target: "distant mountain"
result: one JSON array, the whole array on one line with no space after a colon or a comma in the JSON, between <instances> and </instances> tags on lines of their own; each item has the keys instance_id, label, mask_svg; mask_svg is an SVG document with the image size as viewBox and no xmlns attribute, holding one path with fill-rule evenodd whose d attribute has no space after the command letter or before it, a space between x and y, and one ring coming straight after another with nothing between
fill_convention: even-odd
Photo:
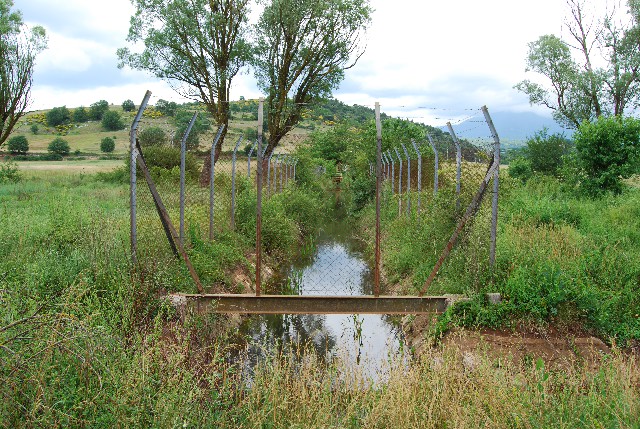
<instances>
[{"instance_id":1,"label":"distant mountain","mask_svg":"<svg viewBox=\"0 0 640 429\"><path fill-rule=\"evenodd\" d=\"M570 138L574 131L564 129L557 124L551 117L544 117L531 112L491 112L491 116L499 136L504 143L516 145L522 143L536 132L541 130L545 127L549 128L549 133L563 133ZM488 131L482 127L474 127L464 134L466 138L484 138L488 136Z\"/></svg>"}]
</instances>

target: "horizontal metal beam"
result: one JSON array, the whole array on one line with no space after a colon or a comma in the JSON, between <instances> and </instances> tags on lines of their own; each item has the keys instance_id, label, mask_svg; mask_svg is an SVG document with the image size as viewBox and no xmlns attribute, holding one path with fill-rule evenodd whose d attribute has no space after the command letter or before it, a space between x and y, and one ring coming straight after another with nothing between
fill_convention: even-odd
<instances>
[{"instance_id":1,"label":"horizontal metal beam","mask_svg":"<svg viewBox=\"0 0 640 429\"><path fill-rule=\"evenodd\" d=\"M185 310L193 310L198 313L214 312L219 313L270 314L408 314L439 313L444 312L451 301L451 297L441 296L424 297L408 296L328 296L264 295L258 296L251 294L171 294L168 298L175 306Z\"/></svg>"}]
</instances>

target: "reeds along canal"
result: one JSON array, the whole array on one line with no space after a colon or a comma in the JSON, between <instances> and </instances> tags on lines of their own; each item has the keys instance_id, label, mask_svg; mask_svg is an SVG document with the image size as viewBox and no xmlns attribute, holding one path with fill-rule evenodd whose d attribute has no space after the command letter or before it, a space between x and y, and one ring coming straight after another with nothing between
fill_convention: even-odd
<instances>
[{"instance_id":1,"label":"reeds along canal","mask_svg":"<svg viewBox=\"0 0 640 429\"><path fill-rule=\"evenodd\" d=\"M347 364L356 366L365 375L376 379L378 371L386 361L401 353L403 341L400 331L386 315L269 315L251 317L241 326L241 333L247 340L247 364L250 368L266 356L285 351L294 351L298 354L310 346L327 364L335 359L345 360ZM305 295L372 295L373 271L364 254L364 243L353 237L353 226L337 194L333 212L321 229L313 250L301 255L288 266L281 270L282 288L290 292Z\"/></svg>"}]
</instances>

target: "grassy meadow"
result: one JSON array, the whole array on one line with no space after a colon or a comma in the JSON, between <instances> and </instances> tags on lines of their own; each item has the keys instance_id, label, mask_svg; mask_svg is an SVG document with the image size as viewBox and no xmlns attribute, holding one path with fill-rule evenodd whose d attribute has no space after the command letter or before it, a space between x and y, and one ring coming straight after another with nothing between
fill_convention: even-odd
<instances>
[{"instance_id":1,"label":"grassy meadow","mask_svg":"<svg viewBox=\"0 0 640 429\"><path fill-rule=\"evenodd\" d=\"M97 122L67 131L71 150L83 154L60 161L20 161L0 174L0 427L60 427L385 428L389 427L586 428L635 428L640 420L640 370L637 359L640 337L640 193L637 176L622 194L592 199L581 196L553 177L536 177L523 184L502 171L497 260L493 272L488 266L490 204L487 198L441 270L427 294L464 294L472 299L454 306L419 333L433 346L416 355L406 346L407 360L389 360L374 382L357 368L339 359L326 363L311 350L301 354L268 355L250 374L243 365L244 339L238 337L237 323L227 317L191 315L183 319L161 298L169 292L197 292L185 268L171 253L145 183L139 179L139 256L134 266L129 255L129 175L123 159L100 159L99 142L103 136L116 136L116 157L125 158L128 131L103 132ZM208 189L197 186L199 162L196 158L188 175L185 245L192 262L207 290L219 292L246 292L254 275L255 193L253 182L246 177L246 158L238 158L236 228L230 228L230 157L226 153L216 166L215 240L208 241ZM398 199L387 186L382 196L383 278L394 293L418 293L456 224L453 164L441 162L440 191L435 197L425 179L421 215L416 215L417 193L412 194L413 215L398 215ZM331 178L316 176L317 160L301 150L297 184L263 200L265 267L272 269L289 260L314 237L326 211ZM594 366L580 359L558 369L532 354L524 361L478 351L474 356L438 340L452 330L481 328L517 333L556 330L566 334L596 335L613 349ZM373 237L374 204L365 198L373 180L346 173L341 194L354 214L354 234ZM173 221L178 219L178 170L155 166L150 169ZM464 162L461 207L468 205L485 167ZM31 135L26 123L16 130L28 136L31 151L43 153L54 132ZM225 152L252 121L233 121ZM504 301L497 305L487 305L483 292L501 292ZM145 118L143 125L167 125L167 118ZM277 293L277 285L265 282L266 291ZM295 136L283 150L294 150Z\"/></svg>"}]
</instances>

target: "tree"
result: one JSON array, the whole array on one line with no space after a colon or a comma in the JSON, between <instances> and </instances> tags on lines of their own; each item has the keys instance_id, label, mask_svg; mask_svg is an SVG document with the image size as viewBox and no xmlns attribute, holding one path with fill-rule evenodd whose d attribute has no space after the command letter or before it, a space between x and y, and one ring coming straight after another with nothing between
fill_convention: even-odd
<instances>
[{"instance_id":1,"label":"tree","mask_svg":"<svg viewBox=\"0 0 640 429\"><path fill-rule=\"evenodd\" d=\"M122 108L124 112L130 112L134 110L135 110L135 104L132 100L128 99L122 103Z\"/></svg>"},{"instance_id":2,"label":"tree","mask_svg":"<svg viewBox=\"0 0 640 429\"><path fill-rule=\"evenodd\" d=\"M16 154L24 154L28 152L29 147L27 137L20 135L12 137L8 141L8 149L11 153Z\"/></svg>"},{"instance_id":3,"label":"tree","mask_svg":"<svg viewBox=\"0 0 640 429\"><path fill-rule=\"evenodd\" d=\"M25 26L20 11L11 11L13 0L0 0L0 147L6 141L19 119L23 117L30 102L32 79L36 56L47 47L47 37L43 27L37 26L30 29Z\"/></svg>"},{"instance_id":4,"label":"tree","mask_svg":"<svg viewBox=\"0 0 640 429\"><path fill-rule=\"evenodd\" d=\"M48 151L53 154L64 156L68 155L70 152L70 148L68 142L62 138L58 137L49 143L48 147Z\"/></svg>"},{"instance_id":5,"label":"tree","mask_svg":"<svg viewBox=\"0 0 640 429\"><path fill-rule=\"evenodd\" d=\"M157 110L163 114L163 115L172 117L175 116L176 111L178 107L177 103L173 101L169 102L163 99L159 99L155 106L156 110Z\"/></svg>"},{"instance_id":6,"label":"tree","mask_svg":"<svg viewBox=\"0 0 640 429\"><path fill-rule=\"evenodd\" d=\"M147 71L169 82L177 92L184 96L203 103L218 125L226 125L215 151L214 162L218 158L229 122L229 91L233 79L250 58L251 50L245 38L249 13L249 0L132 0L136 10L131 19L131 24L127 41L133 43L143 42L145 47L142 53L133 53L127 48L118 49L119 65ZM200 184L208 184L210 160L205 160Z\"/></svg>"},{"instance_id":7,"label":"tree","mask_svg":"<svg viewBox=\"0 0 640 429\"><path fill-rule=\"evenodd\" d=\"M570 15L565 22L569 41L553 35L545 35L530 44L526 70L535 72L545 77L550 85L544 85L526 79L514 87L528 95L531 104L546 106L554 111L554 119L568 128L578 128L583 121L592 120L603 115L622 116L628 108L637 108L640 101L640 10L637 0L629 0L629 10L624 19L619 19L620 13L613 8L608 10L599 20L585 15L587 0L567 0ZM601 62L605 65L599 68L595 64ZM602 58L596 56L597 51L601 53Z\"/></svg>"},{"instance_id":8,"label":"tree","mask_svg":"<svg viewBox=\"0 0 640 429\"><path fill-rule=\"evenodd\" d=\"M578 161L583 177L582 185L589 194L596 195L609 191L616 193L622 192L623 186L621 179L627 178L640 171L640 120L628 117L624 118L615 116L613 117L600 117L596 121L583 123L574 135L578 157Z\"/></svg>"},{"instance_id":9,"label":"tree","mask_svg":"<svg viewBox=\"0 0 640 429\"><path fill-rule=\"evenodd\" d=\"M209 121L205 120L203 113L199 113L188 137L187 136L186 146L188 150L198 149L199 145L199 138L202 133L211 129ZM180 143L193 116L194 112L183 109L178 109L175 114L175 123L177 128L173 140L174 145L179 146Z\"/></svg>"},{"instance_id":10,"label":"tree","mask_svg":"<svg viewBox=\"0 0 640 429\"><path fill-rule=\"evenodd\" d=\"M60 107L55 107L50 110L46 113L46 119L47 125L53 127L69 123L71 118L71 114L69 110L68 110L66 106L62 106Z\"/></svg>"},{"instance_id":11,"label":"tree","mask_svg":"<svg viewBox=\"0 0 640 429\"><path fill-rule=\"evenodd\" d=\"M90 105L89 116L92 120L97 121L102 120L103 115L109 110L109 103L105 100L101 100Z\"/></svg>"},{"instance_id":12,"label":"tree","mask_svg":"<svg viewBox=\"0 0 640 429\"><path fill-rule=\"evenodd\" d=\"M82 106L80 106L74 110L73 117L73 121L76 123L83 123L88 121L89 119L89 114L86 109Z\"/></svg>"},{"instance_id":13,"label":"tree","mask_svg":"<svg viewBox=\"0 0 640 429\"><path fill-rule=\"evenodd\" d=\"M372 12L367 0L272 0L264 9L256 28L257 42L254 68L259 88L268 94L267 101L268 142L265 157L270 155L284 136L301 120L302 111L310 104L330 95L344 77L344 70L354 66L364 51L361 42Z\"/></svg>"},{"instance_id":14,"label":"tree","mask_svg":"<svg viewBox=\"0 0 640 429\"><path fill-rule=\"evenodd\" d=\"M115 147L115 142L113 138L111 137L104 137L101 141L100 146L100 150L105 153L110 153L114 151Z\"/></svg>"},{"instance_id":15,"label":"tree","mask_svg":"<svg viewBox=\"0 0 640 429\"><path fill-rule=\"evenodd\" d=\"M549 136L548 129L544 129L536 133L526 141L527 146L525 153L526 157L529 161L532 172L550 175L556 175L563 162L563 157L568 154L571 147L571 142L562 135L557 133Z\"/></svg>"},{"instance_id":16,"label":"tree","mask_svg":"<svg viewBox=\"0 0 640 429\"><path fill-rule=\"evenodd\" d=\"M123 122L120 114L116 111L106 111L102 117L101 124L104 129L108 131L118 131L124 128L125 126Z\"/></svg>"}]
</instances>

